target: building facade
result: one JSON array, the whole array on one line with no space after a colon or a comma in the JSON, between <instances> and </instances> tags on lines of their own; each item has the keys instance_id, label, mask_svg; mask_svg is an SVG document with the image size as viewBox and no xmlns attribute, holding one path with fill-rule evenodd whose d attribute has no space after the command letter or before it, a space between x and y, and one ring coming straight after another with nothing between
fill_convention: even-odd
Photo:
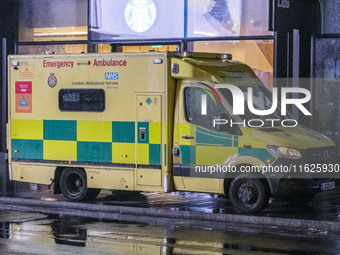
<instances>
[{"instance_id":1,"label":"building facade","mask_svg":"<svg viewBox=\"0 0 340 255\"><path fill-rule=\"evenodd\" d=\"M9 54L50 54L91 52L104 53L112 52L157 51L186 51L228 53L232 54L234 59L248 64L269 89L280 84L273 83L273 78L311 78L316 77L328 81L319 85L310 81L299 84L288 83L288 86L302 86L311 90L313 97L310 107L313 111L313 117L307 119L301 118L300 122L317 129L329 136L339 145L340 120L340 91L338 87L338 79L340 75L340 45L339 16L340 2L335 0L189 0L18 0L0 0L1 6L0 37L5 38L2 43L2 62L5 63L5 56ZM6 95L6 70L2 71L2 95ZM5 110L1 115L3 124L6 119ZM6 107L5 96L2 100L2 110ZM3 145L5 137L3 130L1 134ZM338 119L334 125L334 116Z\"/></svg>"}]
</instances>

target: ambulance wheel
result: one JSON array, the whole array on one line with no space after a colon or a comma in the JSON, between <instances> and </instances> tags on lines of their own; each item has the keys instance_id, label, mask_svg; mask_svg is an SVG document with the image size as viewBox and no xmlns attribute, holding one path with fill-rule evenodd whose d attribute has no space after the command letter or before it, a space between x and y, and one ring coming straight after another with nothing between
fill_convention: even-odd
<instances>
[{"instance_id":1,"label":"ambulance wheel","mask_svg":"<svg viewBox=\"0 0 340 255\"><path fill-rule=\"evenodd\" d=\"M233 179L229 187L229 197L233 206L234 206L236 210L242 213L254 213L260 211L267 206L269 199L269 195L265 185L261 180L252 175L246 174L240 174Z\"/></svg>"},{"instance_id":2,"label":"ambulance wheel","mask_svg":"<svg viewBox=\"0 0 340 255\"><path fill-rule=\"evenodd\" d=\"M75 202L80 201L85 199L88 191L87 186L87 180L85 171L81 169L77 168L67 168L65 169L64 169L60 177L60 188L63 195L67 200Z\"/></svg>"}]
</instances>

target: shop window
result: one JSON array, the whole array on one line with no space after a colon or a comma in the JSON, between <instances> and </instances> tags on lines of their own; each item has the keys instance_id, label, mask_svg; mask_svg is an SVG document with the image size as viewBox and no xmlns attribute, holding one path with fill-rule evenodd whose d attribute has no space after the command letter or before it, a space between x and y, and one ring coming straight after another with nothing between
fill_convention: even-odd
<instances>
[{"instance_id":1,"label":"shop window","mask_svg":"<svg viewBox=\"0 0 340 255\"><path fill-rule=\"evenodd\" d=\"M54 41L83 40L87 40L87 34L88 28L87 24L88 8L87 0L19 0L19 42L48 41Z\"/></svg>"},{"instance_id":2,"label":"shop window","mask_svg":"<svg viewBox=\"0 0 340 255\"><path fill-rule=\"evenodd\" d=\"M97 41L109 41L132 40L162 39L175 38L184 38L184 13L185 1L181 0L162 1L150 0L145 1L135 0L114 0L90 0L90 4L91 8L90 13L90 26L91 39Z\"/></svg>"},{"instance_id":3,"label":"shop window","mask_svg":"<svg viewBox=\"0 0 340 255\"><path fill-rule=\"evenodd\" d=\"M176 51L178 50L178 46L176 45L147 45L143 46L123 46L122 52L146 52L155 51L159 52L166 51Z\"/></svg>"},{"instance_id":4,"label":"shop window","mask_svg":"<svg viewBox=\"0 0 340 255\"><path fill-rule=\"evenodd\" d=\"M60 111L83 112L103 112L105 109L105 91L102 89L60 89L59 92L59 107Z\"/></svg>"},{"instance_id":5,"label":"shop window","mask_svg":"<svg viewBox=\"0 0 340 255\"><path fill-rule=\"evenodd\" d=\"M338 156L340 156L340 85L340 38L332 37L334 38L315 38L315 46L314 53L315 51L314 64L314 75L312 91L311 92L314 96L313 124L313 128L324 134L333 140L336 144L338 148Z\"/></svg>"},{"instance_id":6,"label":"shop window","mask_svg":"<svg viewBox=\"0 0 340 255\"><path fill-rule=\"evenodd\" d=\"M62 44L58 45L20 45L18 48L18 53L21 54L63 54L82 53L86 53L87 51L87 45L85 44L68 44L60 45Z\"/></svg>"},{"instance_id":7,"label":"shop window","mask_svg":"<svg viewBox=\"0 0 340 255\"><path fill-rule=\"evenodd\" d=\"M111 44L98 44L98 53L111 53Z\"/></svg>"},{"instance_id":8,"label":"shop window","mask_svg":"<svg viewBox=\"0 0 340 255\"><path fill-rule=\"evenodd\" d=\"M230 0L226 1L214 0L188 0L188 38L201 37L218 37L241 36L272 35L272 32L268 31L269 23L269 1L265 0Z\"/></svg>"},{"instance_id":9,"label":"shop window","mask_svg":"<svg viewBox=\"0 0 340 255\"><path fill-rule=\"evenodd\" d=\"M117 52L147 52L154 51L158 52L169 51L177 51L179 50L179 46L177 45L160 45L154 44L156 45L144 45L124 46L120 46L116 48ZM98 44L98 53L111 53L111 44Z\"/></svg>"},{"instance_id":10,"label":"shop window","mask_svg":"<svg viewBox=\"0 0 340 255\"><path fill-rule=\"evenodd\" d=\"M322 0L321 3L321 20L322 18L321 25L322 23L321 32L323 34L339 34L340 32L339 20L340 18L339 7L340 9L340 2L337 0Z\"/></svg>"},{"instance_id":11,"label":"shop window","mask_svg":"<svg viewBox=\"0 0 340 255\"><path fill-rule=\"evenodd\" d=\"M248 65L252 68L255 73L269 90L272 90L273 84L273 57L274 47L273 40L242 40L238 41L198 41L194 42L194 51L197 52L228 53L232 54L233 59L244 63Z\"/></svg>"}]
</instances>

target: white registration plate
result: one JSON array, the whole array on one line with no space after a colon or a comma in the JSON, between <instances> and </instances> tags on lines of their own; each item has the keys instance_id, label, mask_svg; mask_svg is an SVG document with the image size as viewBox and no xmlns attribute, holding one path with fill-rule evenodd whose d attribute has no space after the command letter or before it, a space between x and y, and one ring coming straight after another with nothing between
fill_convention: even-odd
<instances>
[{"instance_id":1,"label":"white registration plate","mask_svg":"<svg viewBox=\"0 0 340 255\"><path fill-rule=\"evenodd\" d=\"M330 190L335 189L335 181L330 182L322 183L321 182L320 188L322 191L326 190Z\"/></svg>"}]
</instances>

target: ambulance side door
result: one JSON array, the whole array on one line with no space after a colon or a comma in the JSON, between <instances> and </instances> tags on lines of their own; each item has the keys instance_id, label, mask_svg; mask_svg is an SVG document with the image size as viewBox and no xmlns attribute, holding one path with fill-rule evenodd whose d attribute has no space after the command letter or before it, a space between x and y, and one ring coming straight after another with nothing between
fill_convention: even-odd
<instances>
[{"instance_id":1,"label":"ambulance side door","mask_svg":"<svg viewBox=\"0 0 340 255\"><path fill-rule=\"evenodd\" d=\"M137 186L141 189L143 187L161 187L162 185L162 142L161 136L162 132L162 127L161 123L162 117L162 95L154 94L142 95L144 94L138 94L136 98L137 107L136 132L137 141L136 144L136 158L137 162L136 175Z\"/></svg>"},{"instance_id":2,"label":"ambulance side door","mask_svg":"<svg viewBox=\"0 0 340 255\"><path fill-rule=\"evenodd\" d=\"M234 135L230 133L226 126L218 126L214 127L213 120L216 119L228 118L228 114L213 91L203 87L195 86L182 86L180 93L181 103L182 107L179 108L177 146L179 150L180 166L180 170L185 190L211 192L220 192L220 181L224 178L223 174L216 172L224 166L228 160L232 158L233 152Z\"/></svg>"}]
</instances>

